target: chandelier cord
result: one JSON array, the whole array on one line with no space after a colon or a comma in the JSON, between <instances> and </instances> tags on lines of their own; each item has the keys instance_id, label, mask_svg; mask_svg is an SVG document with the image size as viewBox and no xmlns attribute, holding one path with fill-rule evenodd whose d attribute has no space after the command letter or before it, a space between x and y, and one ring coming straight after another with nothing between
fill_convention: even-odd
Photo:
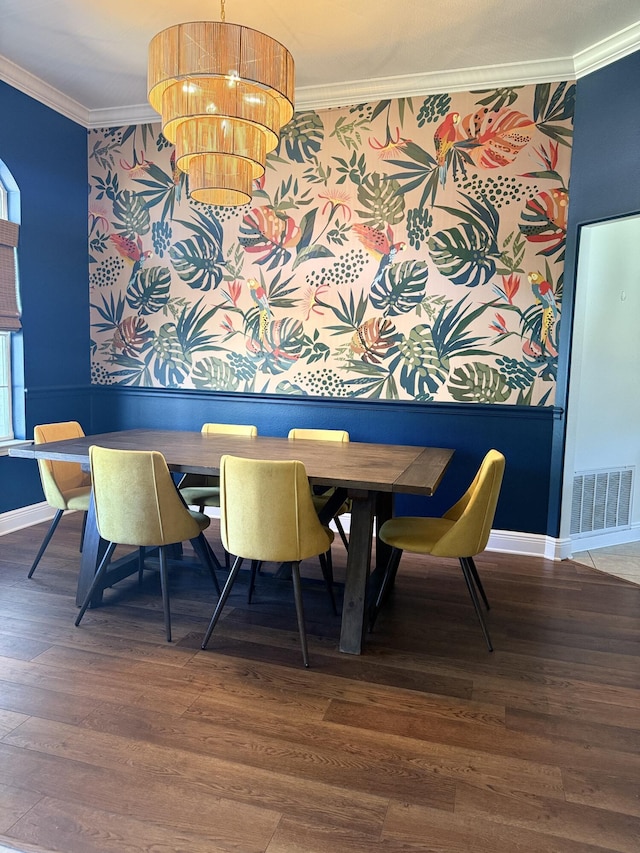
<instances>
[{"instance_id":1,"label":"chandelier cord","mask_svg":"<svg viewBox=\"0 0 640 853\"><path fill-rule=\"evenodd\" d=\"M221 22L225 22L226 20L225 5L225 0L221 0Z\"/></svg>"}]
</instances>

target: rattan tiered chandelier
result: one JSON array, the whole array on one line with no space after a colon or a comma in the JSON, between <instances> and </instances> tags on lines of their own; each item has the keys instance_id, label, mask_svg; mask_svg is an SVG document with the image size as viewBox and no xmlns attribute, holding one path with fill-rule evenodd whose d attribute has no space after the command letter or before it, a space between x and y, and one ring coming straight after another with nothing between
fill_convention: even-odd
<instances>
[{"instance_id":1,"label":"rattan tiered chandelier","mask_svg":"<svg viewBox=\"0 0 640 853\"><path fill-rule=\"evenodd\" d=\"M197 201L229 207L250 202L253 181L264 174L267 153L277 147L281 128L292 118L294 109L294 61L288 50L274 39L254 29L225 22L225 0L221 0L221 20L177 24L158 33L150 42L148 64L148 98L151 105L161 116L163 134L176 148L176 167L188 173L189 195Z\"/></svg>"}]
</instances>

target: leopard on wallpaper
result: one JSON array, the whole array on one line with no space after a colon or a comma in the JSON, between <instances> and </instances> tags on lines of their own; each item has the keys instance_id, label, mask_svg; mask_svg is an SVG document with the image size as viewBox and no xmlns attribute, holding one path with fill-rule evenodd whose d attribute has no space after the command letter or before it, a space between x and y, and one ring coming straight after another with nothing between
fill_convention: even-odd
<instances>
[{"instance_id":1,"label":"leopard on wallpaper","mask_svg":"<svg viewBox=\"0 0 640 853\"><path fill-rule=\"evenodd\" d=\"M283 130L280 145L268 158L266 176L256 183L252 203L238 208L213 207L188 200L187 177L174 167L174 151L155 124L89 131L89 238L93 383L312 396L494 403L543 406L554 404L561 308L575 84L562 82L367 103L338 109L298 112Z\"/></svg>"}]
</instances>

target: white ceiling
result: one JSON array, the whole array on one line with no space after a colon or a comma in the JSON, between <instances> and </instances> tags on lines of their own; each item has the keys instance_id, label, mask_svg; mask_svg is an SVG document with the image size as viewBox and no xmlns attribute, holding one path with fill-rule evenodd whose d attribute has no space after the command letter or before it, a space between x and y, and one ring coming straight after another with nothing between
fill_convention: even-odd
<instances>
[{"instance_id":1,"label":"white ceiling","mask_svg":"<svg viewBox=\"0 0 640 853\"><path fill-rule=\"evenodd\" d=\"M635 0L395 0L226 0L226 20L259 29L284 43L296 60L296 98L298 107L327 107L380 98L578 77L640 48L640 4ZM88 127L151 120L157 117L146 103L146 67L148 42L158 30L182 21L220 19L220 0L4 0L0 0L0 78Z\"/></svg>"}]
</instances>

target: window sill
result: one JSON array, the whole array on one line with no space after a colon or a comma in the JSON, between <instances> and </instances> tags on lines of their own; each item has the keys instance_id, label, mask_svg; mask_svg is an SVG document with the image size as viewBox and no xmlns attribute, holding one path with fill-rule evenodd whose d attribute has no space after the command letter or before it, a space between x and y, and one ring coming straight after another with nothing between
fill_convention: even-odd
<instances>
[{"instance_id":1,"label":"window sill","mask_svg":"<svg viewBox=\"0 0 640 853\"><path fill-rule=\"evenodd\" d=\"M14 447L21 446L29 446L33 444L33 440L19 440L15 440L0 442L0 456L5 456L9 454L9 449Z\"/></svg>"}]
</instances>

